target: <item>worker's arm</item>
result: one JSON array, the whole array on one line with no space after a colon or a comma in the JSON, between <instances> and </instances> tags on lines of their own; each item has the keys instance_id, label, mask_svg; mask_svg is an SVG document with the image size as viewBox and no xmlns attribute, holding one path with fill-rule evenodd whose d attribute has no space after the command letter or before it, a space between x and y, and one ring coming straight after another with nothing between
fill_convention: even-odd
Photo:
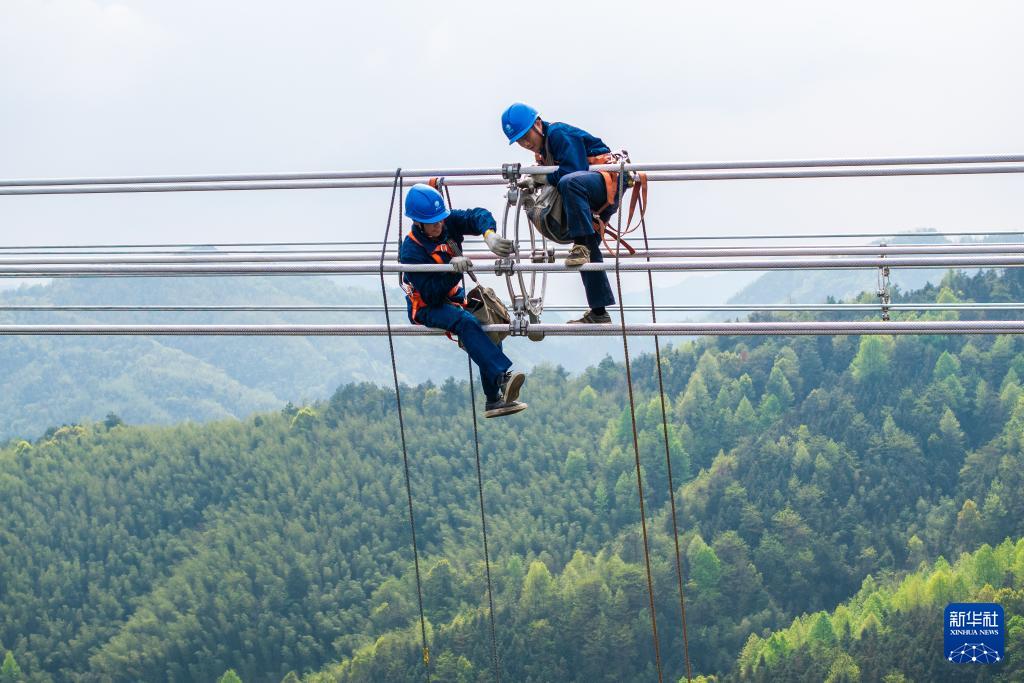
<instances>
[{"instance_id":1,"label":"worker's arm","mask_svg":"<svg viewBox=\"0 0 1024 683\"><path fill-rule=\"evenodd\" d=\"M485 232L496 228L496 222L494 216L489 210L482 208L475 208L471 209L458 209L452 210L450 216L445 220L449 233L456 232L463 236L468 235L483 236Z\"/></svg>"},{"instance_id":2,"label":"worker's arm","mask_svg":"<svg viewBox=\"0 0 1024 683\"><path fill-rule=\"evenodd\" d=\"M558 169L546 176L548 184L557 185L560 179L569 173L588 170L589 164L585 143L581 136L570 134L555 125L548 129L547 145L551 155L558 164Z\"/></svg>"}]
</instances>

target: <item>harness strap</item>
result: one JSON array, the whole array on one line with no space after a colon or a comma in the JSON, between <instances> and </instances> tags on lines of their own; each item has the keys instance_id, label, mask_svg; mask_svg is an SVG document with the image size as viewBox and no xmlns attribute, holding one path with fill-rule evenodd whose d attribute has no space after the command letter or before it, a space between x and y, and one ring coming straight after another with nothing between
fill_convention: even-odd
<instances>
[{"instance_id":1,"label":"harness strap","mask_svg":"<svg viewBox=\"0 0 1024 683\"><path fill-rule=\"evenodd\" d=\"M605 202L596 212L601 213L605 209L614 204L617 192L618 180L618 172L598 171L604 180L606 194ZM615 162L615 156L611 153L607 153L588 157L588 163L593 164L606 164Z\"/></svg>"},{"instance_id":2,"label":"harness strap","mask_svg":"<svg viewBox=\"0 0 1024 683\"><path fill-rule=\"evenodd\" d=\"M428 306L420 294L410 283L403 280L401 286L411 304L412 308L410 316L414 324L422 324L417 319L417 314L419 310ZM457 250L457 246L450 240L444 244L440 244L430 252L431 257L437 264L445 264L443 257L437 252L452 253ZM449 304L465 308L467 303L466 298L459 300L455 298L462 286L462 282L457 282L447 294ZM426 251L426 246L410 230L408 237ZM450 332L446 331L446 335L450 340L454 340Z\"/></svg>"},{"instance_id":3,"label":"harness strap","mask_svg":"<svg viewBox=\"0 0 1024 683\"><path fill-rule=\"evenodd\" d=\"M637 173L636 180L631 191L630 204L626 223L627 227L626 232L633 232L639 225L631 227L635 210L639 207L639 220L642 222L645 216L647 202L648 186L648 178L646 173L641 172Z\"/></svg>"},{"instance_id":4,"label":"harness strap","mask_svg":"<svg viewBox=\"0 0 1024 683\"><path fill-rule=\"evenodd\" d=\"M599 214L609 207L615 205L619 182L619 171L598 171L604 180L605 190L605 203L596 210L593 222L595 230L599 235L609 255L614 255L613 244L618 241L630 254L636 254L636 249L625 240L624 236L633 232L640 226L631 224L635 213L639 207L639 220L642 221L645 215L647 200L647 173L638 173L632 187L629 210L625 228L620 232L599 217ZM628 160L624 152L618 154L610 152L587 157L590 165L616 163L622 160ZM544 154L535 153L536 163L551 165L555 163L545 138Z\"/></svg>"}]
</instances>

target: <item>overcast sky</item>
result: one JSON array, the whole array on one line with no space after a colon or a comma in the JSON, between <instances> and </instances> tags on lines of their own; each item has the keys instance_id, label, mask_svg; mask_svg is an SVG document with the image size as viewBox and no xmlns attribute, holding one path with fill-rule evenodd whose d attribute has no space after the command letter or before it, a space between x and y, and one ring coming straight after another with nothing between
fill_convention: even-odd
<instances>
[{"instance_id":1,"label":"overcast sky","mask_svg":"<svg viewBox=\"0 0 1024 683\"><path fill-rule=\"evenodd\" d=\"M304 171L437 166L482 166L529 159L521 148L507 146L498 122L505 105L520 99L538 107L545 119L571 122L630 152L635 161L663 161L1024 152L1024 3L1012 1L829 2L487 3L197 1L1 0L0 10L0 178L187 173ZM1024 175L967 177L660 183L651 188L651 231L662 235L913 229L1024 229ZM0 244L372 239L381 237L389 190L342 190L0 197ZM499 188L454 189L455 202L501 209Z\"/></svg>"}]
</instances>

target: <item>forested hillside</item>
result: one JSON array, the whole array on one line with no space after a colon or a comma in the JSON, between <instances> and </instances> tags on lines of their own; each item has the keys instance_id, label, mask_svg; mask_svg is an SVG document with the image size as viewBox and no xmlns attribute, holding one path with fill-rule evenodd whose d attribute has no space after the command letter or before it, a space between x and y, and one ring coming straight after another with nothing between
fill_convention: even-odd
<instances>
[{"instance_id":1,"label":"forested hillside","mask_svg":"<svg viewBox=\"0 0 1024 683\"><path fill-rule=\"evenodd\" d=\"M4 337L0 338L0 438L35 438L53 425L101 419L110 411L133 423L170 424L187 420L240 418L287 403L325 399L342 383L365 381L390 382L391 370L386 344L372 338L344 337ZM381 304L380 289L365 289L324 277L200 278L114 278L62 280L0 293L0 303L7 305L296 305ZM236 323L384 323L383 313L368 312L73 312L0 312L0 321L16 323ZM396 339L401 377L409 383L466 374L464 357L446 339ZM581 346L561 337L546 343L544 359L580 370L599 361L605 352L603 344ZM539 362L535 346L524 342L509 345L512 357L526 369ZM388 295L393 305L403 305L404 298L396 286ZM432 363L412 362L427 350ZM406 324L405 313L398 313L392 322Z\"/></svg>"},{"instance_id":2,"label":"forested hillside","mask_svg":"<svg viewBox=\"0 0 1024 683\"><path fill-rule=\"evenodd\" d=\"M952 565L942 557L932 565L926 565L898 583L890 581L881 584L870 576L853 598L830 613L820 612L799 617L787 628L765 639L753 635L742 650L738 673L721 681L825 680L829 681L857 680L902 683L909 681L1020 681L1024 675L1024 539L1016 542L1005 541L994 548L986 544L972 554L964 554ZM950 602L998 602L1006 611L1006 661L986 672L978 672L978 667L948 663L943 655L943 610Z\"/></svg>"},{"instance_id":3,"label":"forested hillside","mask_svg":"<svg viewBox=\"0 0 1024 683\"><path fill-rule=\"evenodd\" d=\"M293 671L314 682L413 680L421 671L416 597L393 392L364 384L342 386L330 400L237 421L163 428L123 426L117 418L54 430L32 443L14 440L0 454L0 648L9 649L28 681L213 680L232 667L244 681L279 681ZM868 576L895 576L933 560L1024 535L1021 503L1024 341L1015 337L904 337L714 338L676 345L664 354L692 663L700 674L745 675L736 660L745 649L800 616L833 609L860 589ZM532 371L527 387L530 410L515 419L481 423L500 662L507 680L649 680L654 668L623 367L607 360L576 377L551 366ZM489 680L490 660L475 471L465 382L449 381L403 391L432 662L438 680ZM671 681L684 674L665 466L653 358L634 359L644 483L652 516L652 555L662 658ZM1012 270L1006 274L950 275L942 285L910 296L949 299L1022 300L1024 277Z\"/></svg>"}]
</instances>

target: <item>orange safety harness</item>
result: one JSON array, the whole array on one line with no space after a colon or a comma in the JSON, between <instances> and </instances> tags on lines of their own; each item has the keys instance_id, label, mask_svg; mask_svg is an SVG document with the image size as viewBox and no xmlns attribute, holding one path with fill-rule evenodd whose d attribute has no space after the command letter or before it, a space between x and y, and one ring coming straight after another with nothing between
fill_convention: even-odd
<instances>
[{"instance_id":1,"label":"orange safety harness","mask_svg":"<svg viewBox=\"0 0 1024 683\"><path fill-rule=\"evenodd\" d=\"M614 204L618 190L619 171L598 171L604 180L606 195L604 204L594 212L593 219L594 229L600 236L609 255L614 254L613 244L617 240L631 254L637 253L635 249L623 237L635 231L645 216L647 201L647 173L627 174L625 186L632 186L626 227L620 233L601 218L599 214ZM628 161L628 156L625 152L617 153L610 152L587 157L588 164L615 164ZM535 154L537 163L545 165L559 165L551 154L545 138L544 154ZM639 207L639 220L636 225L632 225L634 214Z\"/></svg>"},{"instance_id":2,"label":"orange safety harness","mask_svg":"<svg viewBox=\"0 0 1024 683\"><path fill-rule=\"evenodd\" d=\"M427 306L419 292L403 278L402 283L402 288L412 305L411 318L415 324L420 324L416 318L418 311ZM448 264L443 255L447 254L450 258L457 255L449 242L437 244L430 252L431 258L438 264ZM459 281L448 291L448 303L462 307L466 306L466 298L461 299L456 298L463 284ZM410 230L407 237L421 247L428 249Z\"/></svg>"}]
</instances>

